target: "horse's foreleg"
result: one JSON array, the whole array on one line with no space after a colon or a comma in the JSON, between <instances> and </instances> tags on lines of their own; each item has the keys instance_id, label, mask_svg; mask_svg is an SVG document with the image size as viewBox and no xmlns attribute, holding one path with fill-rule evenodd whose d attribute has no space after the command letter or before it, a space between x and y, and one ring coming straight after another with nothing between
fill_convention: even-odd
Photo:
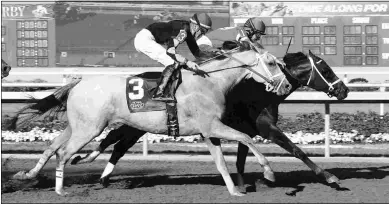
<instances>
[{"instance_id":1,"label":"horse's foreleg","mask_svg":"<svg viewBox=\"0 0 389 204\"><path fill-rule=\"evenodd\" d=\"M214 160L218 170L222 176L226 184L227 188L231 195L236 196L242 196L245 194L240 193L236 188L228 171L228 170L221 148L220 143L220 139L212 138L205 138L205 141Z\"/></svg>"},{"instance_id":2,"label":"horse's foreleg","mask_svg":"<svg viewBox=\"0 0 389 204\"><path fill-rule=\"evenodd\" d=\"M236 163L237 173L237 181L238 187L241 192L245 192L246 191L244 187L245 182L244 181L244 172L246 160L248 153L249 148L241 143L239 141L238 148L237 159Z\"/></svg>"},{"instance_id":3,"label":"horse's foreleg","mask_svg":"<svg viewBox=\"0 0 389 204\"><path fill-rule=\"evenodd\" d=\"M276 126L272 124L271 123L270 128L269 137L272 141L292 154L292 155L301 160L310 168L314 171L316 175L321 176L329 183L338 183L339 179L335 176L316 165L313 161L309 159L307 155L296 145Z\"/></svg>"},{"instance_id":4,"label":"horse's foreleg","mask_svg":"<svg viewBox=\"0 0 389 204\"><path fill-rule=\"evenodd\" d=\"M255 148L254 141L248 135L240 132L223 124L222 122L218 120L214 120L211 125L210 128L211 133L212 137L229 140L234 140L240 142L248 147L254 154L263 168L264 168L264 177L268 180L274 182L275 180L274 174L270 166L268 161L263 154L262 155L256 146Z\"/></svg>"},{"instance_id":5,"label":"horse's foreleg","mask_svg":"<svg viewBox=\"0 0 389 204\"><path fill-rule=\"evenodd\" d=\"M100 179L100 183L106 188L109 184L109 177L120 158L122 158L124 155L128 150L130 148L139 140L139 138L145 134L145 132L134 128L130 128L128 125L129 128L126 128L127 132L127 134L131 134L131 136L129 135L125 137L122 137L120 141L114 145L114 148L108 163L107 164L102 174Z\"/></svg>"},{"instance_id":6,"label":"horse's foreleg","mask_svg":"<svg viewBox=\"0 0 389 204\"><path fill-rule=\"evenodd\" d=\"M62 146L57 150L56 155L57 159L56 176L56 183L55 190L57 194L63 196L69 194L64 191L63 187L64 169L65 165L72 156L89 142L94 138L98 136L103 130L105 126L95 126L91 125L85 128L86 124L81 127L76 128L78 129L72 128L72 134L69 140Z\"/></svg>"},{"instance_id":7,"label":"horse's foreleg","mask_svg":"<svg viewBox=\"0 0 389 204\"><path fill-rule=\"evenodd\" d=\"M35 178L37 175L47 162L62 145L70 138L71 134L71 130L70 126L67 126L65 130L62 133L62 134L55 138L50 146L47 150L45 150L35 167L28 172L26 174L23 170L19 172L12 177L15 179L28 179Z\"/></svg>"}]
</instances>

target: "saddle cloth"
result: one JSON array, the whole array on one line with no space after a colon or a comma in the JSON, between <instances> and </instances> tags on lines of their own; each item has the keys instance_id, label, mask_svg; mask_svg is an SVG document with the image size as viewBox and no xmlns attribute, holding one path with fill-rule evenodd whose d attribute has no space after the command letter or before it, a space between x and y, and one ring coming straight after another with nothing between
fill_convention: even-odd
<instances>
[{"instance_id":1,"label":"saddle cloth","mask_svg":"<svg viewBox=\"0 0 389 204\"><path fill-rule=\"evenodd\" d=\"M168 135L177 137L179 133L177 112L176 101L167 103L162 101L156 101L152 100L152 97L156 88L157 88L157 84L161 76L161 72L146 72L141 74L129 77L126 80L126 98L128 107L131 113L142 112L159 111L166 110L168 118L167 121L168 131ZM180 68L174 71L174 72L165 90L170 92L174 95L177 88L182 81Z\"/></svg>"}]
</instances>

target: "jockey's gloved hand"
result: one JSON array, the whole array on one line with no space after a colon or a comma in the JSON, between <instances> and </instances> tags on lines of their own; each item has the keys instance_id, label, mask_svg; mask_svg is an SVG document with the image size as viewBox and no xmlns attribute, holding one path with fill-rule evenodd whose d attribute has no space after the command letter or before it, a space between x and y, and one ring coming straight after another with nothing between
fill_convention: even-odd
<instances>
[{"instance_id":1,"label":"jockey's gloved hand","mask_svg":"<svg viewBox=\"0 0 389 204\"><path fill-rule=\"evenodd\" d=\"M240 41L240 47L243 47L245 49L251 49L251 47L250 42L246 41Z\"/></svg>"},{"instance_id":2,"label":"jockey's gloved hand","mask_svg":"<svg viewBox=\"0 0 389 204\"><path fill-rule=\"evenodd\" d=\"M222 55L223 53L220 49L214 48L209 50L211 51L209 52L211 52L218 55Z\"/></svg>"},{"instance_id":3,"label":"jockey's gloved hand","mask_svg":"<svg viewBox=\"0 0 389 204\"><path fill-rule=\"evenodd\" d=\"M195 75L199 75L205 78L207 76L209 76L208 73L200 69L199 70L199 65L198 65L195 63L191 61L189 61L188 60L187 65L194 73L195 71Z\"/></svg>"},{"instance_id":4,"label":"jockey's gloved hand","mask_svg":"<svg viewBox=\"0 0 389 204\"><path fill-rule=\"evenodd\" d=\"M188 61L186 64L188 67L189 68L194 71L197 69L199 69L199 65L198 65L195 63L191 61Z\"/></svg>"},{"instance_id":5,"label":"jockey's gloved hand","mask_svg":"<svg viewBox=\"0 0 389 204\"><path fill-rule=\"evenodd\" d=\"M195 74L193 75L198 75L204 77L204 79L207 75L209 78L209 74L205 71L200 69L198 69L194 70Z\"/></svg>"}]
</instances>

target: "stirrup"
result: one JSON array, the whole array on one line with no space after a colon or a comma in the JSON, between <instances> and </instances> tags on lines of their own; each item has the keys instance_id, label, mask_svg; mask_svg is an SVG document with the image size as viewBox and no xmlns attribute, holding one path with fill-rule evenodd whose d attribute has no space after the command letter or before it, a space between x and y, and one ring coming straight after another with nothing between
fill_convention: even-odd
<instances>
[{"instance_id":1,"label":"stirrup","mask_svg":"<svg viewBox=\"0 0 389 204\"><path fill-rule=\"evenodd\" d=\"M163 91L161 92L158 91L158 88L155 93L153 95L151 99L157 101L173 102L176 101L175 97L169 96L164 95L164 92Z\"/></svg>"},{"instance_id":2,"label":"stirrup","mask_svg":"<svg viewBox=\"0 0 389 204\"><path fill-rule=\"evenodd\" d=\"M176 101L175 98L171 97L163 96L156 96L154 97L153 95L152 100L157 101L172 102Z\"/></svg>"}]
</instances>

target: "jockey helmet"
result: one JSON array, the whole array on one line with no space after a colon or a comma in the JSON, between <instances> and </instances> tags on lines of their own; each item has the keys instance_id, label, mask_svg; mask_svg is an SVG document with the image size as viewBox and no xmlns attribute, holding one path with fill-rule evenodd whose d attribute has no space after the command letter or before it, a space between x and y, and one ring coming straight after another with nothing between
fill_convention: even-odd
<instances>
[{"instance_id":1,"label":"jockey helmet","mask_svg":"<svg viewBox=\"0 0 389 204\"><path fill-rule=\"evenodd\" d=\"M266 35L265 33L266 29L266 25L264 23L260 18L256 17L251 17L253 18L249 18L245 23L243 27L248 29L250 33L249 34L250 37L254 35L254 34L259 37L262 35Z\"/></svg>"},{"instance_id":2,"label":"jockey helmet","mask_svg":"<svg viewBox=\"0 0 389 204\"><path fill-rule=\"evenodd\" d=\"M208 32L211 29L212 25L212 21L208 14L204 13L198 13L200 14L195 13L190 19L191 22L198 25L202 34L204 34Z\"/></svg>"}]
</instances>

